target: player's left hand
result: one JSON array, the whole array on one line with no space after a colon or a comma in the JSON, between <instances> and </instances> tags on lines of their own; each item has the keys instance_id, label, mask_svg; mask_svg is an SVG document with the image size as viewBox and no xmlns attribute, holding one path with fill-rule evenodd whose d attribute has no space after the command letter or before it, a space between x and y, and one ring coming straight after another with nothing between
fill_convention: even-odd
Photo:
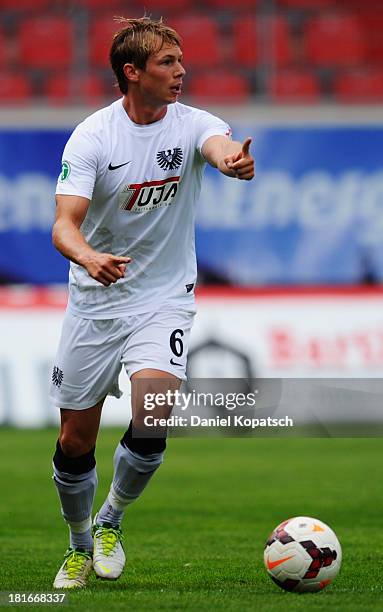
<instances>
[{"instance_id":1,"label":"player's left hand","mask_svg":"<svg viewBox=\"0 0 383 612\"><path fill-rule=\"evenodd\" d=\"M249 137L243 142L241 150L237 153L228 155L224 159L226 166L233 172L235 177L242 180L251 180L255 175L255 166L254 159L250 152L250 145L253 140Z\"/></svg>"}]
</instances>

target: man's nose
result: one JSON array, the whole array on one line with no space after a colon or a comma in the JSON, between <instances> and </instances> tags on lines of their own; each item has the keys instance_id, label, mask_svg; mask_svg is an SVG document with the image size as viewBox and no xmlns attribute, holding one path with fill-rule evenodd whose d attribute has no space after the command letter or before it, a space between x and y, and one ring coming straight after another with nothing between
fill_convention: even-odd
<instances>
[{"instance_id":1,"label":"man's nose","mask_svg":"<svg viewBox=\"0 0 383 612\"><path fill-rule=\"evenodd\" d=\"M186 71L182 64L179 64L177 70L177 76L181 76L183 77L186 73Z\"/></svg>"}]
</instances>

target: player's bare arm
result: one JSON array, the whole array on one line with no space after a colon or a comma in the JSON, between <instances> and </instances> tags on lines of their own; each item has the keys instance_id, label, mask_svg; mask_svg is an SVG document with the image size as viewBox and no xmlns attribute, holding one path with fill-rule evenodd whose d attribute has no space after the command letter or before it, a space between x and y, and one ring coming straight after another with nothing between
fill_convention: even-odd
<instances>
[{"instance_id":1,"label":"player's bare arm","mask_svg":"<svg viewBox=\"0 0 383 612\"><path fill-rule=\"evenodd\" d=\"M251 137L247 137L243 143L231 140L227 137L222 135L216 135L207 139L202 148L202 153L207 162L212 166L218 168L221 172L227 176L237 178L241 180L251 180L255 175L255 164L254 159L250 152Z\"/></svg>"},{"instance_id":2,"label":"player's bare arm","mask_svg":"<svg viewBox=\"0 0 383 612\"><path fill-rule=\"evenodd\" d=\"M87 242L80 231L80 227L86 215L90 202L87 198L69 195L56 195L56 217L52 233L53 244L66 258L84 267L90 276L105 286L110 286L125 275L126 264L130 263L131 258L119 256L108 253L100 253L94 250Z\"/></svg>"}]
</instances>

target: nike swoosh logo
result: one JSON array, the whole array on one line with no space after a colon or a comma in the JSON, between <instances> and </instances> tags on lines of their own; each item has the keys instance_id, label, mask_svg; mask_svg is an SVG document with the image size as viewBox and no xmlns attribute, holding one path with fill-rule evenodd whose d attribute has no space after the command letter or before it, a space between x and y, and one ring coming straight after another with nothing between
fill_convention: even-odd
<instances>
[{"instance_id":1,"label":"nike swoosh logo","mask_svg":"<svg viewBox=\"0 0 383 612\"><path fill-rule=\"evenodd\" d=\"M112 570L108 568L101 564L98 564L101 569L106 573L110 573L111 571Z\"/></svg>"},{"instance_id":2,"label":"nike swoosh logo","mask_svg":"<svg viewBox=\"0 0 383 612\"><path fill-rule=\"evenodd\" d=\"M173 358L171 358L170 361L171 364L174 365L178 366L182 366L183 364L178 363L173 360Z\"/></svg>"},{"instance_id":3,"label":"nike swoosh logo","mask_svg":"<svg viewBox=\"0 0 383 612\"><path fill-rule=\"evenodd\" d=\"M315 524L314 522L313 531L316 532L323 532L326 530L324 529L318 524Z\"/></svg>"},{"instance_id":4,"label":"nike swoosh logo","mask_svg":"<svg viewBox=\"0 0 383 612\"><path fill-rule=\"evenodd\" d=\"M122 167L130 163L131 163L131 159L130 161L126 162L125 163L113 166L110 162L108 168L110 170L114 170Z\"/></svg>"},{"instance_id":5,"label":"nike swoosh logo","mask_svg":"<svg viewBox=\"0 0 383 612\"><path fill-rule=\"evenodd\" d=\"M270 561L268 558L267 561L267 566L270 570L285 562L293 557L295 555L293 555L279 559L275 561Z\"/></svg>"}]
</instances>

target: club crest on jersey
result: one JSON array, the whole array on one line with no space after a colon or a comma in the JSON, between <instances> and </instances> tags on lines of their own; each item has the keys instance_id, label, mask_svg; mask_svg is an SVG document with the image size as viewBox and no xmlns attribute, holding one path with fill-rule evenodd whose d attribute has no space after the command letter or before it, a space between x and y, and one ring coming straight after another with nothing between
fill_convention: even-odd
<instances>
[{"instance_id":1,"label":"club crest on jersey","mask_svg":"<svg viewBox=\"0 0 383 612\"><path fill-rule=\"evenodd\" d=\"M154 210L158 208L171 205L177 193L179 187L180 175L162 180L151 181L137 184L127 184L120 193L119 200L119 206L121 210L136 213L146 212Z\"/></svg>"},{"instance_id":2,"label":"club crest on jersey","mask_svg":"<svg viewBox=\"0 0 383 612\"><path fill-rule=\"evenodd\" d=\"M157 153L157 161L159 165L164 171L169 170L174 170L180 167L183 158L183 154L181 148L177 147L173 149L168 149Z\"/></svg>"}]
</instances>

